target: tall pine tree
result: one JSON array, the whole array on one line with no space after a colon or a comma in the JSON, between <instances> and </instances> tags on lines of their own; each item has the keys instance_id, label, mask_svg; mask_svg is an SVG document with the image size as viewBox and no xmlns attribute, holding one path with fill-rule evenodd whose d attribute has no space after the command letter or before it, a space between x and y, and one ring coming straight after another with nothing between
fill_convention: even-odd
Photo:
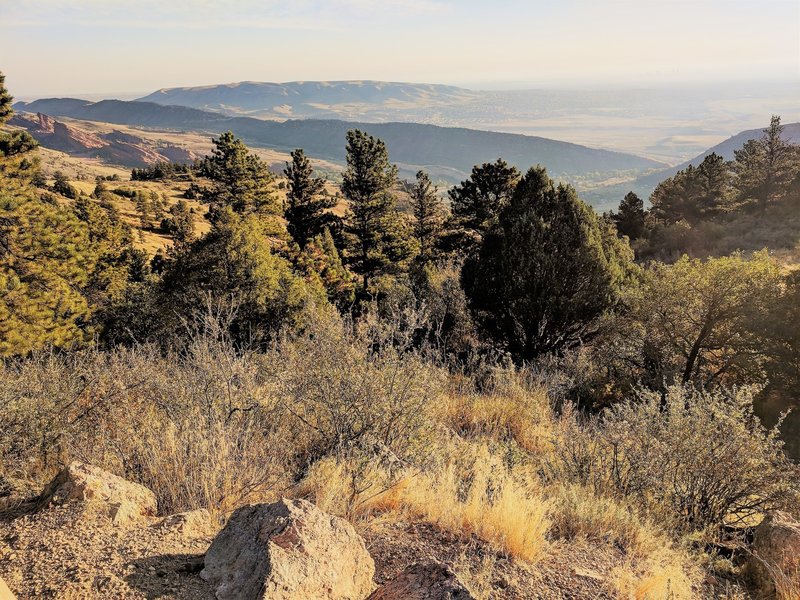
<instances>
[{"instance_id":1,"label":"tall pine tree","mask_svg":"<svg viewBox=\"0 0 800 600\"><path fill-rule=\"evenodd\" d=\"M92 259L87 227L77 219L71 209L43 200L31 181L38 172L38 161L29 144L16 144L21 138L12 134L0 134L0 357L24 354L49 346L68 348L85 341L91 308L86 296ZM12 116L11 99L0 75L0 126Z\"/></svg>"},{"instance_id":2,"label":"tall pine tree","mask_svg":"<svg viewBox=\"0 0 800 600\"><path fill-rule=\"evenodd\" d=\"M391 165L385 143L359 130L352 130L347 133L347 168L343 177L342 192L350 204L345 220L345 230L348 237L348 249L347 258L352 270L362 278L362 292L370 293L370 280L383 274L397 271L409 257L410 251L405 224L396 209L396 202L391 190L396 181L398 167Z\"/></svg>"},{"instance_id":3,"label":"tall pine tree","mask_svg":"<svg viewBox=\"0 0 800 600\"><path fill-rule=\"evenodd\" d=\"M778 116L773 116L769 127L764 130L763 136L759 139L746 142L742 149L735 151L735 160L732 167L736 177L734 184L741 202L755 202L763 211L770 202L782 199L790 189L790 185L798 170L799 154L797 148L784 140L782 136L784 129Z\"/></svg>"},{"instance_id":4,"label":"tall pine tree","mask_svg":"<svg viewBox=\"0 0 800 600\"><path fill-rule=\"evenodd\" d=\"M620 235L627 236L631 241L639 238L643 235L645 227L645 214L643 201L631 190L623 199L619 206L618 212L613 214L612 218Z\"/></svg>"},{"instance_id":5,"label":"tall pine tree","mask_svg":"<svg viewBox=\"0 0 800 600\"><path fill-rule=\"evenodd\" d=\"M470 178L450 190L449 194L451 201L455 229L461 232L459 246L468 253L480 243L484 235L496 224L500 214L509 202L520 176L519 171L514 167L509 165L501 158L495 162L473 167Z\"/></svg>"},{"instance_id":6,"label":"tall pine tree","mask_svg":"<svg viewBox=\"0 0 800 600\"><path fill-rule=\"evenodd\" d=\"M291 152L292 163L287 165L284 173L288 180L287 206L285 212L285 217L287 221L287 229L294 240L302 250L311 239L322 234L326 228L334 227L337 217L328 211L336 205L336 198L323 196L324 180L320 178L313 178L313 170L308 159L301 148Z\"/></svg>"},{"instance_id":7,"label":"tall pine tree","mask_svg":"<svg viewBox=\"0 0 800 600\"><path fill-rule=\"evenodd\" d=\"M274 189L274 177L264 162L257 156L249 151L246 145L230 131L213 140L214 148L211 155L206 157L202 164L201 173L211 180L211 186L201 191L202 199L210 204L212 217L224 207L230 207L238 214L250 214L275 215L279 214L279 204Z\"/></svg>"},{"instance_id":8,"label":"tall pine tree","mask_svg":"<svg viewBox=\"0 0 800 600\"><path fill-rule=\"evenodd\" d=\"M419 248L418 258L420 262L427 263L434 259L437 244L442 235L445 213L443 204L428 175L423 171L419 171L416 175L416 181L411 190L411 205L413 212L413 233Z\"/></svg>"}]
</instances>

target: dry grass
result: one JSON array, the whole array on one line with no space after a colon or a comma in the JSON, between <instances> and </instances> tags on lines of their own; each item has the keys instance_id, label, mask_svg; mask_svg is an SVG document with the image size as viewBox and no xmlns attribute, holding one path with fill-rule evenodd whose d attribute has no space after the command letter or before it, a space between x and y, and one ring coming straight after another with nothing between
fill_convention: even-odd
<instances>
[{"instance_id":1,"label":"dry grass","mask_svg":"<svg viewBox=\"0 0 800 600\"><path fill-rule=\"evenodd\" d=\"M315 501L324 508L353 517L390 512L420 518L453 533L467 537L474 535L509 555L530 562L538 561L546 553L547 543L545 537L550 525L548 516L549 504L531 483L516 475L485 445L477 447L462 445L459 451L450 454L444 463L419 472L406 470L392 477L385 471L363 468L331 459L317 465L298 491L304 494L313 494Z\"/></svg>"},{"instance_id":2,"label":"dry grass","mask_svg":"<svg viewBox=\"0 0 800 600\"><path fill-rule=\"evenodd\" d=\"M531 389L527 389L515 381L488 394L460 394L454 391L444 396L438 406L438 418L448 427L460 435L470 438L476 438L484 436L499 442L514 441L523 449L533 454L541 454L547 452L550 447L553 434L553 417L546 388L537 385Z\"/></svg>"},{"instance_id":3,"label":"dry grass","mask_svg":"<svg viewBox=\"0 0 800 600\"><path fill-rule=\"evenodd\" d=\"M551 516L553 523L552 533L559 537L569 539L580 537L597 542L613 545L623 550L627 558L627 562L617 567L611 574L609 580L613 593L622 599L640 600L687 599L695 597L692 584L696 574L689 558L674 547L672 542L651 523L630 506L592 493L589 489L577 486L556 486L550 490L553 500Z\"/></svg>"}]
</instances>

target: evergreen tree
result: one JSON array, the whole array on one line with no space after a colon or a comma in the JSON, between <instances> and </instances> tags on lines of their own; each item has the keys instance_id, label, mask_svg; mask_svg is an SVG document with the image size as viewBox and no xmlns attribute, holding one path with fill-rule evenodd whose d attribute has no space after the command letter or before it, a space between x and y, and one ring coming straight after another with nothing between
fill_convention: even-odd
<instances>
[{"instance_id":1,"label":"evergreen tree","mask_svg":"<svg viewBox=\"0 0 800 600\"><path fill-rule=\"evenodd\" d=\"M529 169L517 187L508 205L501 213L498 226L485 237L478 256L467 261L462 274L464 287L479 321L490 335L509 349L517 360L529 360L543 353L558 352L577 345L593 334L596 319L615 303L631 267L632 254L628 245L617 237L612 227L597 217L591 208L578 198L573 188L560 184L557 188L542 167Z\"/></svg>"},{"instance_id":2,"label":"evergreen tree","mask_svg":"<svg viewBox=\"0 0 800 600\"><path fill-rule=\"evenodd\" d=\"M59 170L54 173L54 182L52 188L53 191L69 199L77 199L79 194L77 189L71 184L65 174Z\"/></svg>"},{"instance_id":3,"label":"evergreen tree","mask_svg":"<svg viewBox=\"0 0 800 600\"><path fill-rule=\"evenodd\" d=\"M153 215L153 208L152 201L148 193L141 191L137 191L135 199L135 203L136 211L139 217L140 227L143 231L151 228Z\"/></svg>"},{"instance_id":4,"label":"evergreen tree","mask_svg":"<svg viewBox=\"0 0 800 600\"><path fill-rule=\"evenodd\" d=\"M30 148L11 143L0 144L0 356L20 355L49 346L66 348L83 343L87 336L86 325L92 311L84 291L88 283L91 258L86 249L90 246L87 229L68 209L42 199L32 180L39 173L37 161ZM12 116L11 99L0 75L0 124ZM5 143L14 138L12 134L0 136Z\"/></svg>"},{"instance_id":5,"label":"evergreen tree","mask_svg":"<svg viewBox=\"0 0 800 600\"><path fill-rule=\"evenodd\" d=\"M0 125L6 123L13 115L13 110L12 106L13 102L13 98L5 86L5 75L0 71Z\"/></svg>"},{"instance_id":6,"label":"evergreen tree","mask_svg":"<svg viewBox=\"0 0 800 600\"><path fill-rule=\"evenodd\" d=\"M773 116L769 127L765 129L762 138L746 142L742 149L735 151L735 159L733 166L735 177L735 187L741 202L754 202L763 210L770 202L782 199L789 190L793 179L798 170L798 149L784 140L782 136L783 127L778 116Z\"/></svg>"},{"instance_id":7,"label":"evergreen tree","mask_svg":"<svg viewBox=\"0 0 800 600\"><path fill-rule=\"evenodd\" d=\"M289 262L273 252L270 241L264 233L263 224L256 215L238 215L228 207L221 211L211 232L193 243L180 248L174 260L167 263L159 288L157 305L165 307L154 321L168 333L190 324L200 327L209 310L227 316L229 333L234 341L241 344L259 344L284 327L302 326L304 316L308 316L308 308L326 303L322 287L306 282L292 271Z\"/></svg>"},{"instance_id":8,"label":"evergreen tree","mask_svg":"<svg viewBox=\"0 0 800 600\"><path fill-rule=\"evenodd\" d=\"M645 229L645 213L643 201L631 190L623 199L619 205L618 212L612 215L612 218L620 235L627 236L631 241L642 237Z\"/></svg>"},{"instance_id":9,"label":"evergreen tree","mask_svg":"<svg viewBox=\"0 0 800 600\"><path fill-rule=\"evenodd\" d=\"M495 162L473 167L471 177L449 191L451 201L454 224L461 232L460 246L468 252L479 244L483 236L496 224L500 214L507 205L514 191L520 175L518 170L501 159Z\"/></svg>"},{"instance_id":10,"label":"evergreen tree","mask_svg":"<svg viewBox=\"0 0 800 600\"><path fill-rule=\"evenodd\" d=\"M211 155L206 157L200 172L211 180L211 187L201 190L201 196L204 201L210 204L212 217L227 205L240 214L254 214L275 215L279 214L278 200L273 188L274 184L274 177L265 163L249 150L246 145L229 131L223 134L217 139L213 139L214 147Z\"/></svg>"},{"instance_id":11,"label":"evergreen tree","mask_svg":"<svg viewBox=\"0 0 800 600\"><path fill-rule=\"evenodd\" d=\"M355 298L355 287L352 274L345 267L341 259L330 230L326 228L323 233L310 240L300 254L298 262L300 267L309 279L317 279L326 290L329 300L341 309L346 310L351 307Z\"/></svg>"},{"instance_id":12,"label":"evergreen tree","mask_svg":"<svg viewBox=\"0 0 800 600\"><path fill-rule=\"evenodd\" d=\"M424 263L431 261L434 257L436 247L443 233L444 213L443 203L439 197L436 189L425 172L419 171L416 176L416 181L411 190L411 205L414 217L413 222L413 233L419 247L419 260Z\"/></svg>"},{"instance_id":13,"label":"evergreen tree","mask_svg":"<svg viewBox=\"0 0 800 600\"><path fill-rule=\"evenodd\" d=\"M161 228L169 233L177 247L190 243L195 239L195 226L194 217L189 206L185 201L181 199L169 209L169 216L161 221Z\"/></svg>"},{"instance_id":14,"label":"evergreen tree","mask_svg":"<svg viewBox=\"0 0 800 600\"><path fill-rule=\"evenodd\" d=\"M685 169L680 171L674 176L659 183L651 196L652 215L664 223L674 223L684 220L692 224L714 217L731 209L730 172L728 163L719 155L712 153L704 158L699 166L690 165Z\"/></svg>"},{"instance_id":15,"label":"evergreen tree","mask_svg":"<svg viewBox=\"0 0 800 600\"><path fill-rule=\"evenodd\" d=\"M336 205L336 200L331 197L325 197L321 193L324 189L324 179L313 177L313 170L308 159L301 148L291 152L292 163L287 165L284 172L288 180L287 205L285 213L289 233L302 250L312 238L321 234L326 228L334 226L338 218L328 211Z\"/></svg>"},{"instance_id":16,"label":"evergreen tree","mask_svg":"<svg viewBox=\"0 0 800 600\"><path fill-rule=\"evenodd\" d=\"M411 251L409 246L405 224L395 208L395 199L390 189L396 183L397 168L390 164L387 150L383 142L358 130L352 130L347 133L347 168L343 176L342 191L351 204L344 220L349 243L347 258L352 270L362 277L363 292L370 292L370 280L377 276L397 270L409 256Z\"/></svg>"}]
</instances>

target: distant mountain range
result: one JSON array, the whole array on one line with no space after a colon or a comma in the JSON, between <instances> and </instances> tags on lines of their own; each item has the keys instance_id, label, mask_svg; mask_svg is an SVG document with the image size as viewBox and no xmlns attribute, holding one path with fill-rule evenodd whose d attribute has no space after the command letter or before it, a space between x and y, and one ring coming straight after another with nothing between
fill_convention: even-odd
<instances>
[{"instance_id":1,"label":"distant mountain range","mask_svg":"<svg viewBox=\"0 0 800 600\"><path fill-rule=\"evenodd\" d=\"M162 89L137 100L165 105L179 105L239 115L255 116L263 118L315 118L346 117L353 114L364 115L384 109L393 111L457 105L477 100L482 93L453 86L373 81L303 81L287 83L245 82L197 87L182 87Z\"/></svg>"},{"instance_id":2,"label":"distant mountain range","mask_svg":"<svg viewBox=\"0 0 800 600\"><path fill-rule=\"evenodd\" d=\"M43 99L28 103L16 103L15 110L132 126L214 134L229 130L253 146L271 148L286 151L301 147L312 157L343 163L345 158L345 134L350 129L359 128L385 141L392 159L407 177L420 167L428 170L435 178L455 183L466 177L473 166L500 157L523 170L538 163L544 165L555 178L572 182L585 189L615 177L632 175L664 167L663 163L629 154L597 149L539 137L410 123L369 123L334 120L293 120L278 122L246 117L233 117L186 107L161 105L148 102L110 100L91 102L74 99Z\"/></svg>"}]
</instances>

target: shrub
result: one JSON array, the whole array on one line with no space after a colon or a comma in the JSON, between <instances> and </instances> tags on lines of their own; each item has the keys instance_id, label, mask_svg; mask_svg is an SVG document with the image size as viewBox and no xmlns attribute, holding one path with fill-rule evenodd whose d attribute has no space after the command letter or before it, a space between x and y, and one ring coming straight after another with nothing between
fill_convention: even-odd
<instances>
[{"instance_id":1,"label":"shrub","mask_svg":"<svg viewBox=\"0 0 800 600\"><path fill-rule=\"evenodd\" d=\"M329 454L346 454L355 448L368 449L392 453L403 459L408 459L425 446L429 426L428 413L443 384L443 374L400 343L395 326L384 329L376 319L357 328L336 318L316 319L307 332L267 358L276 368L274 376L283 398L286 417L294 422L302 433L304 447L298 450L298 459L309 464Z\"/></svg>"},{"instance_id":2,"label":"shrub","mask_svg":"<svg viewBox=\"0 0 800 600\"><path fill-rule=\"evenodd\" d=\"M720 529L724 524L747 523L765 511L786 504L797 490L792 478L796 470L783 453L778 428L766 429L753 412L753 388L704 392L673 386L663 395L648 391L639 391L634 399L618 404L602 416L582 424L569 410L563 419L550 476L589 485L596 494L636 498L677 532Z\"/></svg>"}]
</instances>

